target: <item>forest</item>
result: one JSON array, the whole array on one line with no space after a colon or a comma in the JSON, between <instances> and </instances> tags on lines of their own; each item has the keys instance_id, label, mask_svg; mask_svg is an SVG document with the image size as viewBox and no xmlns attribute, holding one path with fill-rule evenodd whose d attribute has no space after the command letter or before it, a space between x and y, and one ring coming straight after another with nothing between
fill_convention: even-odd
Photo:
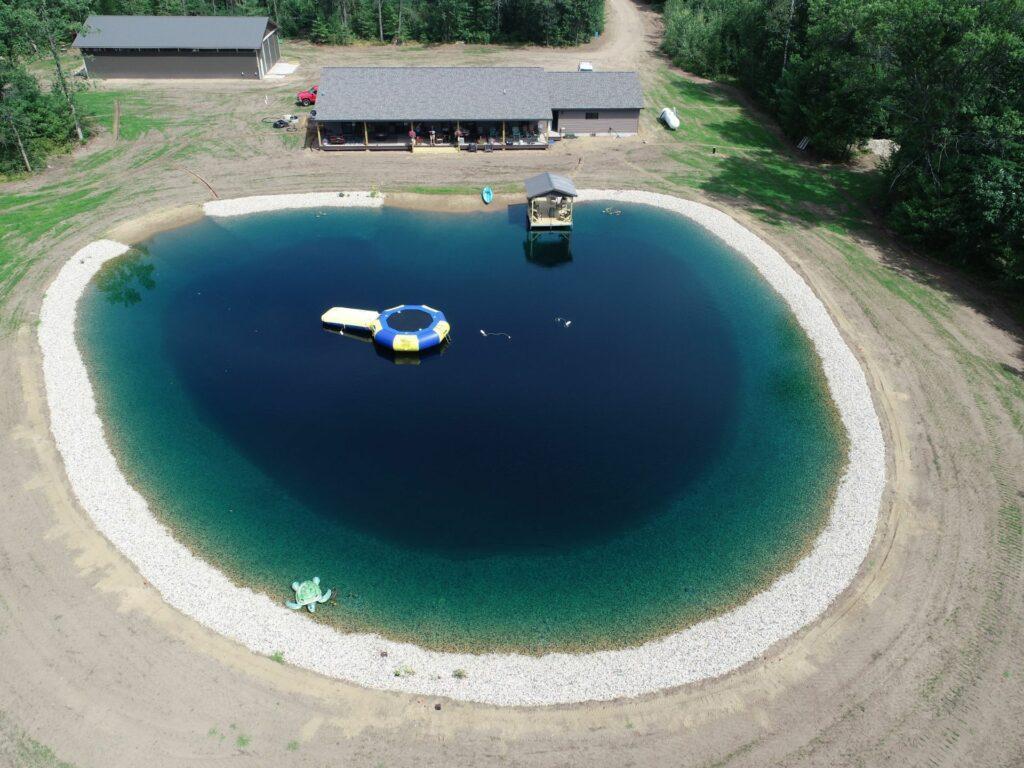
<instances>
[{"instance_id":1,"label":"forest","mask_svg":"<svg viewBox=\"0 0 1024 768\"><path fill-rule=\"evenodd\" d=\"M667 0L664 10L665 30L663 49L680 67L707 77L734 81L768 111L795 143L807 137L809 153L826 160L845 161L869 138L891 139L897 151L883 164L884 194L877 204L888 225L904 239L929 253L995 278L1018 295L1024 292L1024 0Z\"/></svg>"},{"instance_id":2,"label":"forest","mask_svg":"<svg viewBox=\"0 0 1024 768\"><path fill-rule=\"evenodd\" d=\"M603 29L603 0L95 0L90 3L92 12L101 14L268 15L275 20L284 36L326 44L347 44L357 39L396 42L408 40L430 43L462 41L469 43L509 42L548 45L573 45L585 41Z\"/></svg>"}]
</instances>

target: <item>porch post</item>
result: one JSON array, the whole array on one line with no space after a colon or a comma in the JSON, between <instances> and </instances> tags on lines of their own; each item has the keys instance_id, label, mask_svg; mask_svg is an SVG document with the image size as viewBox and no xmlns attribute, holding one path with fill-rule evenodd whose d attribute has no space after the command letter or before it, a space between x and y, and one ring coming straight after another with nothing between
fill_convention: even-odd
<instances>
[{"instance_id":1,"label":"porch post","mask_svg":"<svg viewBox=\"0 0 1024 768\"><path fill-rule=\"evenodd\" d=\"M502 149L505 149L506 130L505 121L502 121Z\"/></svg>"},{"instance_id":2,"label":"porch post","mask_svg":"<svg viewBox=\"0 0 1024 768\"><path fill-rule=\"evenodd\" d=\"M363 126L364 124L364 145L367 149L369 142L368 139L368 124L364 121Z\"/></svg>"},{"instance_id":3,"label":"porch post","mask_svg":"<svg viewBox=\"0 0 1024 768\"><path fill-rule=\"evenodd\" d=\"M322 141L319 121L316 122L317 140L318 143L317 146L318 149L322 149Z\"/></svg>"}]
</instances>

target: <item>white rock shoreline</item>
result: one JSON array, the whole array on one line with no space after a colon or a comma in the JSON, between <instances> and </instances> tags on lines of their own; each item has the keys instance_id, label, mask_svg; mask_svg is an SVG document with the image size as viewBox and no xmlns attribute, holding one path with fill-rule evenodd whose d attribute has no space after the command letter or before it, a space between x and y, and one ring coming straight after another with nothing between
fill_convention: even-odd
<instances>
[{"instance_id":1,"label":"white rock shoreline","mask_svg":"<svg viewBox=\"0 0 1024 768\"><path fill-rule=\"evenodd\" d=\"M209 628L263 655L281 651L288 663L362 686L507 706L553 705L636 696L723 675L761 656L769 647L816 620L855 578L872 542L885 483L885 444L865 374L825 308L799 274L766 243L723 212L695 202L643 191L583 190L579 201L609 201L645 204L675 212L699 224L750 261L774 290L786 301L821 358L828 387L849 438L849 463L838 487L827 523L803 559L764 591L731 611L634 648L578 654L554 653L539 657L513 654L464 654L433 651L369 634L345 634L277 604L268 597L235 585L222 573L190 552L155 518L140 494L126 481L107 443L75 332L77 304L90 281L105 262L126 252L129 246L108 239L94 242L81 249L65 264L43 297L39 333L51 428L76 497L98 528L173 607ZM353 192L266 196L207 202L203 211L210 216L234 216L289 208L376 207L384 203L380 196ZM413 668L415 675L395 677L397 667ZM467 676L457 680L451 673L462 668Z\"/></svg>"}]
</instances>

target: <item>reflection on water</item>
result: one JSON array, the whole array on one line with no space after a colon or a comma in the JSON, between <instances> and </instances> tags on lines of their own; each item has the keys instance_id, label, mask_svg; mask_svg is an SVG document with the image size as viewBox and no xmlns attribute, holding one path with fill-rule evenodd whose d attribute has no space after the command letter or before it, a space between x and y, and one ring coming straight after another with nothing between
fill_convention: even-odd
<instances>
[{"instance_id":1,"label":"reflection on water","mask_svg":"<svg viewBox=\"0 0 1024 768\"><path fill-rule=\"evenodd\" d=\"M571 240L571 233L555 232L530 232L522 245L528 262L537 266L547 268L561 266L572 261Z\"/></svg>"},{"instance_id":2,"label":"reflection on water","mask_svg":"<svg viewBox=\"0 0 1024 768\"><path fill-rule=\"evenodd\" d=\"M151 291L156 285L153 275L156 266L149 261L149 254L143 248L137 248L121 258L114 260L103 267L96 279L97 288L104 296L107 302L127 307L135 305L142 301L144 291Z\"/></svg>"},{"instance_id":3,"label":"reflection on water","mask_svg":"<svg viewBox=\"0 0 1024 768\"><path fill-rule=\"evenodd\" d=\"M396 352L389 348L374 343L372 334L368 332L361 332L356 329L342 330L336 326L323 323L321 329L331 334L366 343L372 345L378 357L398 365L418 365L423 361L438 358L446 352L451 342L451 336L447 337L437 346L417 352Z\"/></svg>"},{"instance_id":4,"label":"reflection on water","mask_svg":"<svg viewBox=\"0 0 1024 768\"><path fill-rule=\"evenodd\" d=\"M418 365L424 362L439 359L447 350L451 342L450 338L446 338L441 344L419 352L398 352L378 344L373 345L378 357L397 365Z\"/></svg>"}]
</instances>

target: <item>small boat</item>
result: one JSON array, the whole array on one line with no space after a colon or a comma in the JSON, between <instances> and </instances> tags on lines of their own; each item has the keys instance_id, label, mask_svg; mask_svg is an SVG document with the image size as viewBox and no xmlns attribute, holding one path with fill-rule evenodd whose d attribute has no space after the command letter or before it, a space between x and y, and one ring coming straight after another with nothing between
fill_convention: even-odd
<instances>
[{"instance_id":1,"label":"small boat","mask_svg":"<svg viewBox=\"0 0 1024 768\"><path fill-rule=\"evenodd\" d=\"M664 107L660 114L659 118L669 129L674 131L679 128L680 123L679 119L675 111L669 107Z\"/></svg>"},{"instance_id":2,"label":"small boat","mask_svg":"<svg viewBox=\"0 0 1024 768\"><path fill-rule=\"evenodd\" d=\"M482 199L485 204L490 204L493 199L493 190L489 186L482 189L481 195Z\"/></svg>"}]
</instances>

